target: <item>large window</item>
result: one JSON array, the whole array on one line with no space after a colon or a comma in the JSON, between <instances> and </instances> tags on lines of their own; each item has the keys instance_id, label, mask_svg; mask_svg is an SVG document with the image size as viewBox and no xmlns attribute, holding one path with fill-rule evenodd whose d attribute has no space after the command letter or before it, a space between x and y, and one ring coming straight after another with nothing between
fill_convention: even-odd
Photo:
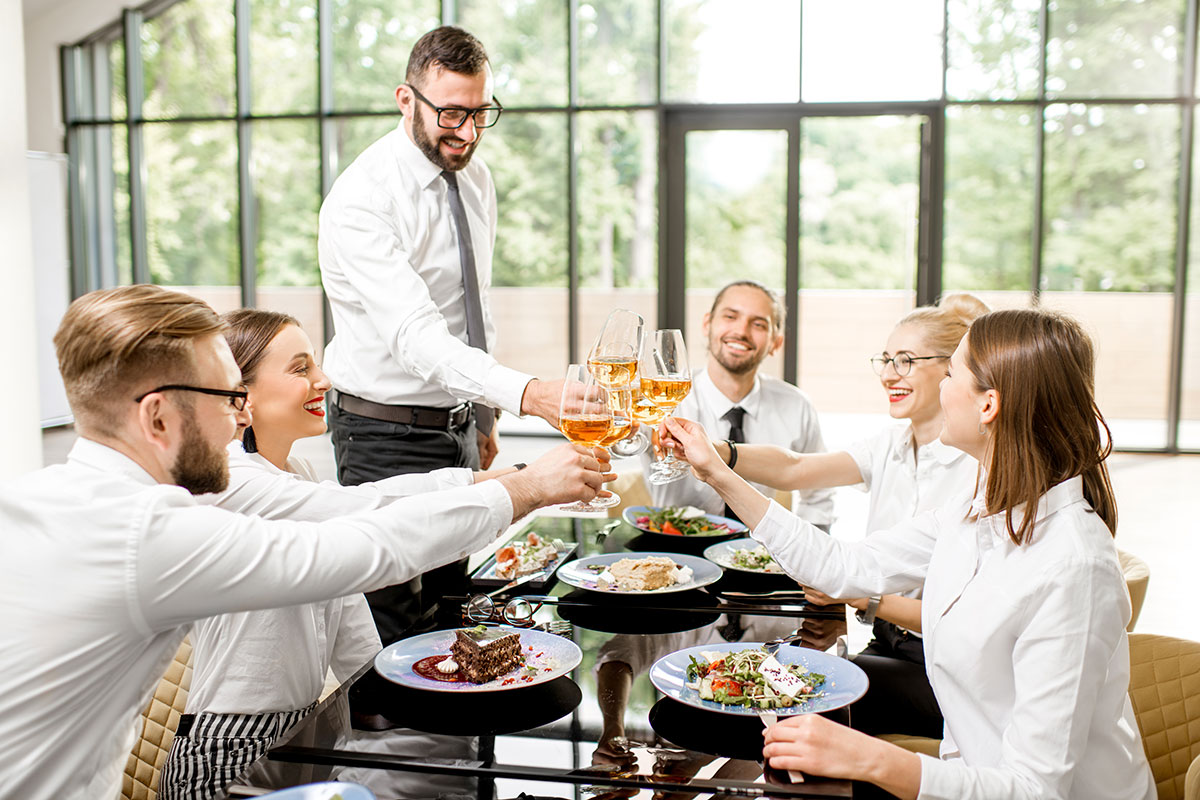
<instances>
[{"instance_id":1,"label":"large window","mask_svg":"<svg viewBox=\"0 0 1200 800\"><path fill-rule=\"evenodd\" d=\"M700 322L716 289L732 278L755 277L785 292L791 315L786 346L767 366L771 373L795 379L827 411L871 413L881 405L865 363L901 313L946 291L974 291L994 307L1042 305L1071 311L1091 330L1098 344L1097 395L1120 448L1200 451L1200 252L1194 182L1197 82L1187 68L1198 47L1186 0L764 0L752 5L727 0L154 0L62 52L71 172L73 290L146 280L188 288L223 310L245 304L276 308L298 315L318 343L327 339L316 253L316 223L322 194L362 150L400 122L393 98L414 41L438 23L458 24L478 33L489 50L505 115L478 151L495 176L500 209L491 298L503 363L549 378L583 355L609 308L635 308L653 325L685 328L699 364L704 358Z\"/></svg>"}]
</instances>

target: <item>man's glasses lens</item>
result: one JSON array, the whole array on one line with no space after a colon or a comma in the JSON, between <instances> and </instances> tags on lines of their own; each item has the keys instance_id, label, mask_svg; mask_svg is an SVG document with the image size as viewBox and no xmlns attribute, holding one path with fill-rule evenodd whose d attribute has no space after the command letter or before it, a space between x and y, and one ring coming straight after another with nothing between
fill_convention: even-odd
<instances>
[{"instance_id":1,"label":"man's glasses lens","mask_svg":"<svg viewBox=\"0 0 1200 800\"><path fill-rule=\"evenodd\" d=\"M489 107L472 111L463 109L441 109L438 113L438 123L439 127L450 129L460 128L465 122L468 116L473 114L475 128L487 128L495 125L499 118L501 109Z\"/></svg>"}]
</instances>

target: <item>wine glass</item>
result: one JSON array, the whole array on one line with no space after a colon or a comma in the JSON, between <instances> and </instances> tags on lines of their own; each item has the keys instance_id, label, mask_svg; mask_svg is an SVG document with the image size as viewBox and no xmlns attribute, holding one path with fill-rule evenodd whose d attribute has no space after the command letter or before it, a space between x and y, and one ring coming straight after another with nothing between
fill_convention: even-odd
<instances>
[{"instance_id":1,"label":"wine glass","mask_svg":"<svg viewBox=\"0 0 1200 800\"><path fill-rule=\"evenodd\" d=\"M600 447L613 434L614 422L614 411L610 404L611 394L607 388L598 384L590 370L584 365L572 364L568 366L560 404L560 430L572 443L589 447ZM597 497L588 502L580 502L559 506L559 510L574 512L599 512L620 502L620 498L614 493L607 497ZM624 428L620 430L622 438L628 431L631 417L625 416Z\"/></svg>"},{"instance_id":2,"label":"wine glass","mask_svg":"<svg viewBox=\"0 0 1200 800\"><path fill-rule=\"evenodd\" d=\"M626 309L615 309L608 316L597 339L590 352L588 360L589 369L598 382L611 390L633 391L638 377L637 367L644 336L644 320L640 315ZM649 442L647 437L630 424L622 436L609 442L611 452L623 457L633 456L643 451ZM627 410L632 408L634 399L631 395ZM632 419L631 415L627 413L624 418Z\"/></svg>"},{"instance_id":3,"label":"wine glass","mask_svg":"<svg viewBox=\"0 0 1200 800\"><path fill-rule=\"evenodd\" d=\"M643 399L662 411L662 417L669 416L688 394L691 388L691 372L682 331L675 329L656 330L653 335L645 340L639 364L640 389ZM647 478L650 483L658 485L671 482L685 476L690 468L687 464L674 458L673 449L668 446L666 457L654 462Z\"/></svg>"},{"instance_id":4,"label":"wine glass","mask_svg":"<svg viewBox=\"0 0 1200 800\"><path fill-rule=\"evenodd\" d=\"M596 341L589 354L588 367L598 383L610 389L626 386L636 380L639 353L642 345L644 321L640 315L626 309L615 309L608 316Z\"/></svg>"}]
</instances>

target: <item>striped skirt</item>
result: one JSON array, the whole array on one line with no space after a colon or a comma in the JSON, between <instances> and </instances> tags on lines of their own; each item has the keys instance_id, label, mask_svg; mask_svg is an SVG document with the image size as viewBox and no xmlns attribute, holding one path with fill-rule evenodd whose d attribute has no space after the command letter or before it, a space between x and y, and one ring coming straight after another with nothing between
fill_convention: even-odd
<instances>
[{"instance_id":1,"label":"striped skirt","mask_svg":"<svg viewBox=\"0 0 1200 800\"><path fill-rule=\"evenodd\" d=\"M244 774L268 749L272 744L315 707L315 703L306 708L294 711L247 715L206 713L183 716L161 774L158 796L161 800L207 800L225 796L227 788Z\"/></svg>"}]
</instances>

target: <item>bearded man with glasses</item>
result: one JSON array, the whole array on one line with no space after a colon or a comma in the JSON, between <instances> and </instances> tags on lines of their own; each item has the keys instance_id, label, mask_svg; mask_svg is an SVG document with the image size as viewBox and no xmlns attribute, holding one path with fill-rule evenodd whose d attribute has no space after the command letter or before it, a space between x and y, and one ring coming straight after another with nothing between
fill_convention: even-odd
<instances>
[{"instance_id":1,"label":"bearded man with glasses","mask_svg":"<svg viewBox=\"0 0 1200 800\"><path fill-rule=\"evenodd\" d=\"M502 106L493 94L493 75L486 51L478 39L460 28L445 25L422 36L412 50L403 83L394 92L403 120L396 128L368 147L339 177L322 205L319 227L319 265L336 332L326 351L324 367L332 382L327 416L335 449L339 482L350 485L447 467L489 468L499 448L494 422L499 410L541 416L557 428L562 381L544 382L498 363L491 354L497 335L488 300L498 213L495 188L488 168L475 153L486 131L501 119ZM465 565L452 565L443 572L368 596L384 645L395 640L442 595L466 593Z\"/></svg>"}]
</instances>

